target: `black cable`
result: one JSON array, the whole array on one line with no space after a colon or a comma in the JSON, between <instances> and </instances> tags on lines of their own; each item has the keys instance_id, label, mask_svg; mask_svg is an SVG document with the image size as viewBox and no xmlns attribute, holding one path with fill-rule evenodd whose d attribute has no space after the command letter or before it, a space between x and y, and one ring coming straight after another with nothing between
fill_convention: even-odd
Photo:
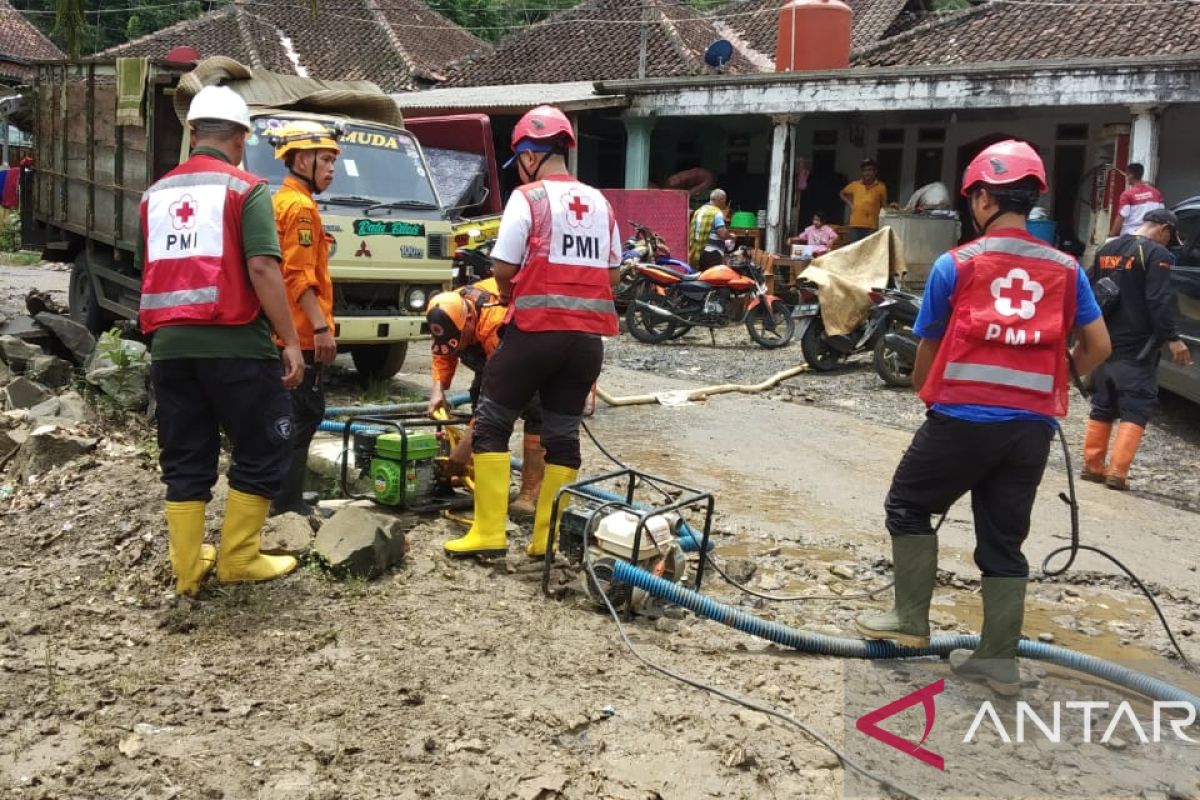
<instances>
[{"instance_id":1,"label":"black cable","mask_svg":"<svg viewBox=\"0 0 1200 800\"><path fill-rule=\"evenodd\" d=\"M1107 559L1123 572L1137 587L1151 604L1173 647L1185 666L1191 671L1199 671L1182 650L1154 595L1135 573L1113 555L1098 547L1080 544L1079 510L1070 451L1061 426L1056 423L1057 434L1062 447L1068 482L1068 494L1059 493L1059 498L1070 508L1071 530L1071 544L1052 550L1044 559L1041 566L1042 573L1050 578L1062 575L1071 567L1080 551L1087 551L1095 553ZM1059 554L1068 552L1069 556L1065 564L1059 569L1051 570L1048 565L1051 560Z\"/></svg>"},{"instance_id":2,"label":"black cable","mask_svg":"<svg viewBox=\"0 0 1200 800\"><path fill-rule=\"evenodd\" d=\"M643 655L630 640L617 612L595 572L591 562L589 544L590 525L584 525L583 530L583 565L591 583L602 599L624 645L632 655L648 668L667 677L714 695L727 701L787 722L824 747L838 759L843 766L877 783L884 788L901 794L914 800L920 800L918 795L879 775L872 772L848 756L827 738L801 721L780 710L737 695L708 683L675 671Z\"/></svg>"}]
</instances>

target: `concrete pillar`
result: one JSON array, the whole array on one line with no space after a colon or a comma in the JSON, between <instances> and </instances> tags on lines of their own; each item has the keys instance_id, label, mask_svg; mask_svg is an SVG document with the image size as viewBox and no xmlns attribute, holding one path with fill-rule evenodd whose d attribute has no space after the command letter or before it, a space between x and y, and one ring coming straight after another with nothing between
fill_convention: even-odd
<instances>
[{"instance_id":1,"label":"concrete pillar","mask_svg":"<svg viewBox=\"0 0 1200 800\"><path fill-rule=\"evenodd\" d=\"M789 162L788 141L797 118L790 116L773 117L773 129L768 191L767 224L765 248L770 253L779 253L784 238L786 222L786 196L789 188L787 184L792 170Z\"/></svg>"},{"instance_id":2,"label":"concrete pillar","mask_svg":"<svg viewBox=\"0 0 1200 800\"><path fill-rule=\"evenodd\" d=\"M1164 107L1160 105L1134 105L1130 109L1134 117L1130 137L1130 163L1142 163L1145 168L1144 181L1155 183L1159 158L1159 142L1161 127L1161 115Z\"/></svg>"},{"instance_id":3,"label":"concrete pillar","mask_svg":"<svg viewBox=\"0 0 1200 800\"><path fill-rule=\"evenodd\" d=\"M627 143L625 161L625 189L642 189L648 186L650 173L651 136L655 120L651 117L631 117L624 118L627 135Z\"/></svg>"}]
</instances>

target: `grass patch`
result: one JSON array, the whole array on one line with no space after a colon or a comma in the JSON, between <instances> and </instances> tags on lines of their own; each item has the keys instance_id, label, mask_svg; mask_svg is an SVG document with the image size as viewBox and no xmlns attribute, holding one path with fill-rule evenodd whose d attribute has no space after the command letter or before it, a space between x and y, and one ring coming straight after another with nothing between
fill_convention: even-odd
<instances>
[{"instance_id":1,"label":"grass patch","mask_svg":"<svg viewBox=\"0 0 1200 800\"><path fill-rule=\"evenodd\" d=\"M0 252L0 266L30 267L37 266L42 262L40 253L32 251L25 251L6 252Z\"/></svg>"}]
</instances>

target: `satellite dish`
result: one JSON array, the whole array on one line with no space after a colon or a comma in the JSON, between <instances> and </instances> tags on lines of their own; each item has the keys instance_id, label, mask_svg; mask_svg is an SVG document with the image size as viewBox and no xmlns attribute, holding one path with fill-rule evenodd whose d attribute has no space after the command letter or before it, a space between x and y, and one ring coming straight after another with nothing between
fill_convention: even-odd
<instances>
[{"instance_id":1,"label":"satellite dish","mask_svg":"<svg viewBox=\"0 0 1200 800\"><path fill-rule=\"evenodd\" d=\"M734 49L733 45L729 40L723 39L719 39L710 44L706 50L704 56L705 63L719 71L732 59Z\"/></svg>"}]
</instances>

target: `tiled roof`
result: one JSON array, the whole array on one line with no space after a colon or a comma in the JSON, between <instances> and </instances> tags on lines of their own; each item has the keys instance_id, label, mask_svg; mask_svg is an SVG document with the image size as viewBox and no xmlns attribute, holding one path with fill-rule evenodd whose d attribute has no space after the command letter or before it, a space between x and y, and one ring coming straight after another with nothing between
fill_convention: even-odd
<instances>
[{"instance_id":1,"label":"tiled roof","mask_svg":"<svg viewBox=\"0 0 1200 800\"><path fill-rule=\"evenodd\" d=\"M6 0L0 0L0 80L7 78L28 79L32 73L26 62L44 60L60 60L66 57L56 46Z\"/></svg>"},{"instance_id":2,"label":"tiled roof","mask_svg":"<svg viewBox=\"0 0 1200 800\"><path fill-rule=\"evenodd\" d=\"M748 47L769 58L774 59L778 27L779 9L784 5L783 0L734 0L720 10L718 15ZM881 40L900 15L909 0L846 0L853 11L852 26L852 48L856 49L868 46Z\"/></svg>"},{"instance_id":3,"label":"tiled roof","mask_svg":"<svg viewBox=\"0 0 1200 800\"><path fill-rule=\"evenodd\" d=\"M190 45L204 57L222 54L254 67L330 80L371 80L387 91L405 91L440 81L447 64L487 45L418 0L319 0L314 17L308 3L285 3L266 0L235 0L232 4L193 20L180 23L105 51L101 56L144 56L162 58L175 46Z\"/></svg>"},{"instance_id":4,"label":"tiled roof","mask_svg":"<svg viewBox=\"0 0 1200 800\"><path fill-rule=\"evenodd\" d=\"M503 38L492 52L474 55L452 66L447 86L472 86L630 79L638 77L642 20L642 3L631 0L590 0ZM714 40L725 38L713 19L676 0L648 0L649 10L646 76L653 78L708 74L714 71L703 62L704 51ZM737 50L724 71L728 73L756 72L757 68L744 54Z\"/></svg>"},{"instance_id":5,"label":"tiled roof","mask_svg":"<svg viewBox=\"0 0 1200 800\"><path fill-rule=\"evenodd\" d=\"M1091 0L1069 4L1023 4L1019 2L987 3L968 10L935 19L853 55L853 64L859 66L946 65L989 62L1129 57L1200 52L1200 4L1188 2L1130 3L1120 0Z\"/></svg>"}]
</instances>

